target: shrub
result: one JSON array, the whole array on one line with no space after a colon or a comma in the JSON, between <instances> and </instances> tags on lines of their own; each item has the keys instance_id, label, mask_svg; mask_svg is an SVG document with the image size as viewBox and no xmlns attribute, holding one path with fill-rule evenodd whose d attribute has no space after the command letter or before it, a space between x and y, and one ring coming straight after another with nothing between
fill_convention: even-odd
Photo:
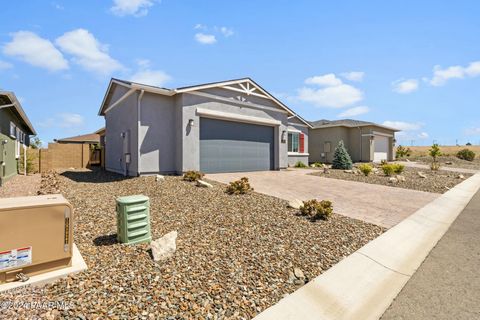
<instances>
[{"instance_id":1,"label":"shrub","mask_svg":"<svg viewBox=\"0 0 480 320\"><path fill-rule=\"evenodd\" d=\"M467 141L466 146L471 146L472 145L469 141L468 143Z\"/></svg>"},{"instance_id":2,"label":"shrub","mask_svg":"<svg viewBox=\"0 0 480 320\"><path fill-rule=\"evenodd\" d=\"M332 215L333 211L332 201L325 200L319 201L315 199L311 199L313 200L304 201L302 206L300 208L300 212L304 215L308 216L313 220L321 219L326 220Z\"/></svg>"},{"instance_id":3,"label":"shrub","mask_svg":"<svg viewBox=\"0 0 480 320\"><path fill-rule=\"evenodd\" d=\"M373 168L370 164L365 164L367 163L363 164L362 164L358 166L358 169L366 176L367 176L372 172Z\"/></svg>"},{"instance_id":4,"label":"shrub","mask_svg":"<svg viewBox=\"0 0 480 320\"><path fill-rule=\"evenodd\" d=\"M403 172L405 168L406 167L402 164L396 163L394 164L392 164L394 173L399 174L403 173Z\"/></svg>"},{"instance_id":5,"label":"shrub","mask_svg":"<svg viewBox=\"0 0 480 320\"><path fill-rule=\"evenodd\" d=\"M391 176L395 173L395 169L394 164L384 164L381 166L383 173L387 176Z\"/></svg>"},{"instance_id":6,"label":"shrub","mask_svg":"<svg viewBox=\"0 0 480 320\"><path fill-rule=\"evenodd\" d=\"M396 158L402 158L409 157L411 154L411 150L410 148L406 148L400 145L399 145L396 150Z\"/></svg>"},{"instance_id":7,"label":"shrub","mask_svg":"<svg viewBox=\"0 0 480 320\"><path fill-rule=\"evenodd\" d=\"M433 170L435 171L438 170L440 168L440 164L438 162L437 158L442 155L442 154L438 145L439 144L433 144L431 148L429 150L429 154L432 158L432 163L430 167L432 171Z\"/></svg>"},{"instance_id":8,"label":"shrub","mask_svg":"<svg viewBox=\"0 0 480 320\"><path fill-rule=\"evenodd\" d=\"M197 171L186 171L183 176L183 180L188 181L197 181L201 179L205 175L201 172Z\"/></svg>"},{"instance_id":9,"label":"shrub","mask_svg":"<svg viewBox=\"0 0 480 320\"><path fill-rule=\"evenodd\" d=\"M242 177L241 179L236 181L230 182L231 183L227 186L226 191L229 194L245 194L249 192L254 190L249 183L248 178L246 177Z\"/></svg>"},{"instance_id":10,"label":"shrub","mask_svg":"<svg viewBox=\"0 0 480 320\"><path fill-rule=\"evenodd\" d=\"M471 161L473 161L475 158L475 152L469 149L463 149L459 151L458 150L457 156L456 154L457 158L464 160Z\"/></svg>"},{"instance_id":11,"label":"shrub","mask_svg":"<svg viewBox=\"0 0 480 320\"><path fill-rule=\"evenodd\" d=\"M306 165L301 161L297 161L294 166L294 167L299 168L305 168L308 166Z\"/></svg>"},{"instance_id":12,"label":"shrub","mask_svg":"<svg viewBox=\"0 0 480 320\"><path fill-rule=\"evenodd\" d=\"M348 153L344 145L344 144L343 140L340 140L336 148L335 149L332 164L332 168L335 169L341 169L348 170L352 169L353 164L351 158Z\"/></svg>"},{"instance_id":13,"label":"shrub","mask_svg":"<svg viewBox=\"0 0 480 320\"><path fill-rule=\"evenodd\" d=\"M323 166L324 165L320 162L316 162L312 164L313 167L322 168Z\"/></svg>"}]
</instances>

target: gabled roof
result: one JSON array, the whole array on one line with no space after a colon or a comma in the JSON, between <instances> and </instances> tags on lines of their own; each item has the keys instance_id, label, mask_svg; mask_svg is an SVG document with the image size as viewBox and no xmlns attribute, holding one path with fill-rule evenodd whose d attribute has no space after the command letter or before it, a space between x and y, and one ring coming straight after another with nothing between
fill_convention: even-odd
<instances>
[{"instance_id":1,"label":"gabled roof","mask_svg":"<svg viewBox=\"0 0 480 320\"><path fill-rule=\"evenodd\" d=\"M55 140L56 142L65 143L92 143L92 144L101 142L100 141L100 135L96 133L92 133L88 134L80 135L77 136L59 139Z\"/></svg>"},{"instance_id":2,"label":"gabled roof","mask_svg":"<svg viewBox=\"0 0 480 320\"><path fill-rule=\"evenodd\" d=\"M120 85L131 90L130 91L143 90L154 93L170 96L177 94L211 88L217 87L221 87L225 89L239 92L272 100L274 102L281 108L287 111L290 116L297 116L296 113L271 94L250 78L244 78L222 81L202 84L171 89L143 84L114 78L111 79L101 106L99 111L99 115L104 115L107 108L107 103L111 96L111 86ZM240 87L232 87L232 85L237 85Z\"/></svg>"},{"instance_id":3,"label":"gabled roof","mask_svg":"<svg viewBox=\"0 0 480 320\"><path fill-rule=\"evenodd\" d=\"M26 115L20 103L13 92L7 91L0 91L0 109L3 108L13 108L20 117L20 118L28 129L30 130L29 134L31 135L35 135L37 134L30 121Z\"/></svg>"},{"instance_id":4,"label":"gabled roof","mask_svg":"<svg viewBox=\"0 0 480 320\"><path fill-rule=\"evenodd\" d=\"M394 131L400 131L400 130L371 122L364 121L351 119L332 120L320 119L322 120L312 121L309 123L312 125L313 129L321 128L336 127L338 126L351 127L374 126Z\"/></svg>"}]
</instances>

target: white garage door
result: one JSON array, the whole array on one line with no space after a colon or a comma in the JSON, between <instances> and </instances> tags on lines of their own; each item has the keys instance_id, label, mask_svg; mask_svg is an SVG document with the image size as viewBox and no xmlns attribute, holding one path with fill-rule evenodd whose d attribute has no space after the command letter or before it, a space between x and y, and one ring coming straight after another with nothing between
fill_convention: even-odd
<instances>
[{"instance_id":1,"label":"white garage door","mask_svg":"<svg viewBox=\"0 0 480 320\"><path fill-rule=\"evenodd\" d=\"M382 136L376 135L374 137L374 162L380 162L383 160L387 160L388 158L388 143L389 139L390 138Z\"/></svg>"}]
</instances>

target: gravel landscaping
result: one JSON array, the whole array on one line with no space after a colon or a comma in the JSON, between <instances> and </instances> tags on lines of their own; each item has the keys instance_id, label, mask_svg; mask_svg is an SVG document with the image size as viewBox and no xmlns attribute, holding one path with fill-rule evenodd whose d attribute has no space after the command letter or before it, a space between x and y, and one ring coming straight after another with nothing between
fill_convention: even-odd
<instances>
[{"instance_id":1,"label":"gravel landscaping","mask_svg":"<svg viewBox=\"0 0 480 320\"><path fill-rule=\"evenodd\" d=\"M460 159L454 156L440 156L439 161L441 166L446 168L450 167L480 170L480 158L478 157L472 161L468 161ZM430 164L431 162L431 157L423 156L413 158L409 158L410 161L418 161L419 163Z\"/></svg>"},{"instance_id":2,"label":"gravel landscaping","mask_svg":"<svg viewBox=\"0 0 480 320\"><path fill-rule=\"evenodd\" d=\"M335 214L329 220L313 222L288 207L286 201L253 192L243 195L226 195L224 185L209 180L214 188L198 188L194 183L182 181L181 177L168 176L165 181L156 182L154 177L128 178L101 171L87 172L66 172L61 175L44 175L40 193L62 192L75 208L75 241L89 268L87 271L36 289L29 288L0 295L0 301L62 301L70 308L54 310L20 308L1 311L2 316L19 318L39 316L43 318L118 319L140 318L147 319L250 319L311 279L317 276L383 232L384 228ZM178 231L177 250L172 258L156 264L151 258L148 244L124 245L116 242L115 197L142 193L150 197L152 235L154 240L174 230Z\"/></svg>"},{"instance_id":3,"label":"gravel landscaping","mask_svg":"<svg viewBox=\"0 0 480 320\"><path fill-rule=\"evenodd\" d=\"M390 177L386 176L377 165L378 172L366 176L361 173L354 173L346 172L343 170L329 169L328 173L324 173L323 168L311 174L321 177L355 181L373 184L377 184L394 187L437 193L443 193L454 187L454 186L471 176L471 174L451 172L452 171L432 171L429 169L422 169L406 167L401 175L405 178L405 181L401 178L394 182L389 181ZM425 178L421 177L420 174L424 174ZM395 177L398 175L394 175L391 177ZM463 178L459 177L461 174Z\"/></svg>"}]
</instances>

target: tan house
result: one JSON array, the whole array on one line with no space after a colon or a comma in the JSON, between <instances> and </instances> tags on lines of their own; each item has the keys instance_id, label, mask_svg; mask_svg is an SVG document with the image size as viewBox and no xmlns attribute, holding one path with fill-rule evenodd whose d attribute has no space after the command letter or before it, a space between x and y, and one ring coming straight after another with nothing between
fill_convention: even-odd
<instances>
[{"instance_id":1,"label":"tan house","mask_svg":"<svg viewBox=\"0 0 480 320\"><path fill-rule=\"evenodd\" d=\"M311 122L312 128L309 129L309 161L314 162L331 163L333 159L333 153L340 140L342 139L351 157L353 162L379 162L383 160L394 161L393 149L395 142L395 132L400 130L370 122L348 119L334 121L322 120Z\"/></svg>"}]
</instances>

